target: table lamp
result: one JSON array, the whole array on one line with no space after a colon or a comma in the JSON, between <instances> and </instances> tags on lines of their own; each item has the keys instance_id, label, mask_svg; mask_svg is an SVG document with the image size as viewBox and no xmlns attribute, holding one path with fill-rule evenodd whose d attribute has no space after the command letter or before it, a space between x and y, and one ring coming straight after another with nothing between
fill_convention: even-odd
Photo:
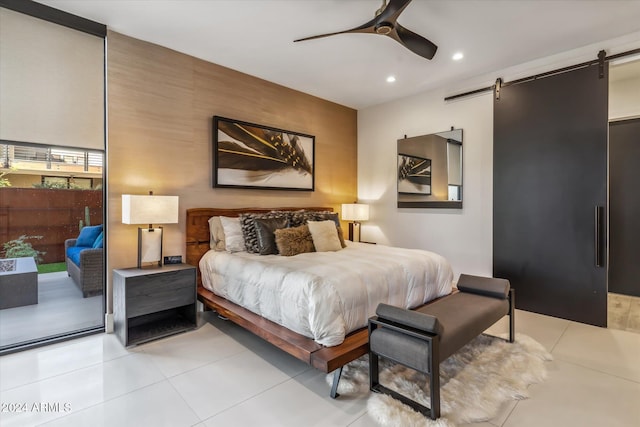
<instances>
[{"instance_id":1,"label":"table lamp","mask_svg":"<svg viewBox=\"0 0 640 427\"><path fill-rule=\"evenodd\" d=\"M369 205L354 203L352 204L342 204L342 219L345 221L349 221L349 240L353 241L360 242L360 221L365 221L369 219Z\"/></svg>"},{"instance_id":2,"label":"table lamp","mask_svg":"<svg viewBox=\"0 0 640 427\"><path fill-rule=\"evenodd\" d=\"M138 254L137 267L141 268L152 263L152 265L162 266L162 249L163 231L162 227L154 227L153 224L172 224L178 222L178 196L154 196L152 192L148 195L122 195L122 223L127 224L148 224L148 228L138 228Z\"/></svg>"}]
</instances>

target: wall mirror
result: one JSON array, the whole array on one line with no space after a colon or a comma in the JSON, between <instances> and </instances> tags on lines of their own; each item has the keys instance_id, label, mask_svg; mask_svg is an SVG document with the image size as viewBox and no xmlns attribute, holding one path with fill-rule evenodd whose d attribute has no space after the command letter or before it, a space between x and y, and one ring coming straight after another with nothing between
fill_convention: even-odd
<instances>
[{"instance_id":1,"label":"wall mirror","mask_svg":"<svg viewBox=\"0 0 640 427\"><path fill-rule=\"evenodd\" d=\"M463 166L462 129L453 129L449 131L401 139L397 143L397 176L398 208L462 208L463 181L462 176Z\"/></svg>"}]
</instances>

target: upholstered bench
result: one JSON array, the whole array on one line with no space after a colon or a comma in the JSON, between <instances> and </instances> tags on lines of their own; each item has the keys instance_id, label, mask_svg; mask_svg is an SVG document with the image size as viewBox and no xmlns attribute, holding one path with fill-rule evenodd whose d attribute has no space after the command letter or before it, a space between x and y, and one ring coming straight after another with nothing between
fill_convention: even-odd
<instances>
[{"instance_id":1,"label":"upholstered bench","mask_svg":"<svg viewBox=\"0 0 640 427\"><path fill-rule=\"evenodd\" d=\"M387 394L399 400L433 419L440 418L440 401L439 364L504 316L509 314L509 342L514 342L514 292L508 280L473 276L462 274L457 285L459 291L416 310L408 310L380 303L376 311L377 315L369 320L370 389L375 392ZM430 388L430 409L384 386L379 383L379 355L428 375Z\"/></svg>"}]
</instances>

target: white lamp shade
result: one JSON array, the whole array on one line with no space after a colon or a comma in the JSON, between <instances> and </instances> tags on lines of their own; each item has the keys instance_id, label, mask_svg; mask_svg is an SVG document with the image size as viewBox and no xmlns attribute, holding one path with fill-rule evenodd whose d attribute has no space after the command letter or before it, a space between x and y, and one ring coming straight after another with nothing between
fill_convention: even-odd
<instances>
[{"instance_id":1,"label":"white lamp shade","mask_svg":"<svg viewBox=\"0 0 640 427\"><path fill-rule=\"evenodd\" d=\"M127 224L169 224L178 222L178 208L179 196L136 195L122 195L122 223Z\"/></svg>"},{"instance_id":2,"label":"white lamp shade","mask_svg":"<svg viewBox=\"0 0 640 427\"><path fill-rule=\"evenodd\" d=\"M369 219L369 205L365 204L342 204L342 219L345 221L365 221Z\"/></svg>"}]
</instances>

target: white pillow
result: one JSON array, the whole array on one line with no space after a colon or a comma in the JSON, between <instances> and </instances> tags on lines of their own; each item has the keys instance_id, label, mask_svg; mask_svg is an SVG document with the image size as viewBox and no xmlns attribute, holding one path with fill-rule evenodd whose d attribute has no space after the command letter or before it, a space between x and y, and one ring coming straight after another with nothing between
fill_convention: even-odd
<instances>
[{"instance_id":1,"label":"white pillow","mask_svg":"<svg viewBox=\"0 0 640 427\"><path fill-rule=\"evenodd\" d=\"M219 251L225 251L225 236L223 227L219 216L213 216L208 221L210 233L210 248Z\"/></svg>"},{"instance_id":2,"label":"white pillow","mask_svg":"<svg viewBox=\"0 0 640 427\"><path fill-rule=\"evenodd\" d=\"M236 217L234 218L221 216L220 219L224 232L225 240L225 247L226 251L231 253L236 252L241 252L245 251L244 239L240 223L240 218Z\"/></svg>"},{"instance_id":3,"label":"white pillow","mask_svg":"<svg viewBox=\"0 0 640 427\"><path fill-rule=\"evenodd\" d=\"M338 235L337 227L334 221L330 220L323 221L309 221L307 222L312 238L314 246L317 252L330 251L337 251L343 248L342 247Z\"/></svg>"}]
</instances>

